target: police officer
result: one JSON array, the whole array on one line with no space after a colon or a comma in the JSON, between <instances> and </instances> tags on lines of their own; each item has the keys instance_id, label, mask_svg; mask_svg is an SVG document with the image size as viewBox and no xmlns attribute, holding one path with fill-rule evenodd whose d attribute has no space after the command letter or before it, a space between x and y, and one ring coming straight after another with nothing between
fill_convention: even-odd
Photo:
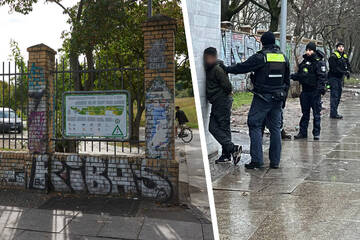
<instances>
[{"instance_id":1,"label":"police officer","mask_svg":"<svg viewBox=\"0 0 360 240\"><path fill-rule=\"evenodd\" d=\"M329 59L329 72L328 76L330 87L331 94L330 95L330 118L337 119L342 119L343 117L338 114L338 106L340 102L342 92L343 80L345 75L349 79L351 70L348 57L344 50L344 44L339 42L336 46L336 52L332 53Z\"/></svg>"},{"instance_id":2,"label":"police officer","mask_svg":"<svg viewBox=\"0 0 360 240\"><path fill-rule=\"evenodd\" d=\"M286 57L275 43L275 37L273 33L269 31L264 33L261 38L263 49L249 58L245 62L236 64L228 67L222 66L227 73L242 74L250 72L254 72L252 79L254 97L248 115L248 123L250 139L250 147L251 163L244 165L248 169L261 168L263 164L262 133L263 122L265 121L266 125L270 132L270 149L269 153L270 163L270 168L279 168L281 149L281 133L280 135L282 105L285 100L290 84L290 77L289 62Z\"/></svg>"},{"instance_id":3,"label":"police officer","mask_svg":"<svg viewBox=\"0 0 360 240\"><path fill-rule=\"evenodd\" d=\"M314 140L319 140L320 136L321 124L321 95L325 95L326 70L326 66L324 60L324 54L320 51L316 49L316 43L310 42L306 47L306 52L303 56L303 60L299 66L299 69L297 73L291 75L291 78L296 81L299 81L302 86L302 91L300 97L300 101L302 113L302 117L300 121L300 129L299 134L293 137L296 139L302 139L307 138L308 127L310 118L310 108L313 112L313 132Z\"/></svg>"}]
</instances>

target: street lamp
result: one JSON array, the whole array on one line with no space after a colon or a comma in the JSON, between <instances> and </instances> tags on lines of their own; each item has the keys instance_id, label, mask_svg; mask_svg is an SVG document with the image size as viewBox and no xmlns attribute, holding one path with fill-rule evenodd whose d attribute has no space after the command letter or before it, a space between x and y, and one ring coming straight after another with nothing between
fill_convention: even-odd
<instances>
[{"instance_id":1,"label":"street lamp","mask_svg":"<svg viewBox=\"0 0 360 240\"><path fill-rule=\"evenodd\" d=\"M287 20L287 0L282 0L281 3L281 18L280 41L280 47L282 52L285 53L286 51L286 38Z\"/></svg>"}]
</instances>

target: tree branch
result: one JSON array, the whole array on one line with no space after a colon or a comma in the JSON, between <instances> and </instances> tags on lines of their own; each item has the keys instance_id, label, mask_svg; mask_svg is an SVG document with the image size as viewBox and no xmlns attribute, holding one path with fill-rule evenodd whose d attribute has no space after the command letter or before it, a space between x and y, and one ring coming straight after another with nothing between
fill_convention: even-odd
<instances>
[{"instance_id":1,"label":"tree branch","mask_svg":"<svg viewBox=\"0 0 360 240\"><path fill-rule=\"evenodd\" d=\"M270 13L270 9L269 9L264 6L260 4L255 0L251 0L249 1L258 7L264 10L265 11Z\"/></svg>"}]
</instances>

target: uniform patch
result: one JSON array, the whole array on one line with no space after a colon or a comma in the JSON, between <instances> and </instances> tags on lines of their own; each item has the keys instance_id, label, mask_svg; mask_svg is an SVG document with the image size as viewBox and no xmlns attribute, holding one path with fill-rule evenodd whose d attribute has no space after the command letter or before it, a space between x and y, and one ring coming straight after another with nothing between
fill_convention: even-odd
<instances>
[{"instance_id":1,"label":"uniform patch","mask_svg":"<svg viewBox=\"0 0 360 240\"><path fill-rule=\"evenodd\" d=\"M325 66L321 66L321 70L322 72L326 72L326 67Z\"/></svg>"}]
</instances>

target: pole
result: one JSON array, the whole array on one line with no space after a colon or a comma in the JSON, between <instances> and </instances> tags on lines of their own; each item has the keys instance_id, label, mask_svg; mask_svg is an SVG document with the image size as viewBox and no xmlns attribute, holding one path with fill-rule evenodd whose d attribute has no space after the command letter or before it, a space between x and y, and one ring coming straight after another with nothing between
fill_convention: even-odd
<instances>
[{"instance_id":1,"label":"pole","mask_svg":"<svg viewBox=\"0 0 360 240\"><path fill-rule=\"evenodd\" d=\"M287 20L287 0L282 0L281 3L281 20L280 27L281 25L280 36L280 47L282 52L285 53L286 51L286 38Z\"/></svg>"},{"instance_id":2,"label":"pole","mask_svg":"<svg viewBox=\"0 0 360 240\"><path fill-rule=\"evenodd\" d=\"M148 0L148 18L151 18L152 16L152 0Z\"/></svg>"}]
</instances>

